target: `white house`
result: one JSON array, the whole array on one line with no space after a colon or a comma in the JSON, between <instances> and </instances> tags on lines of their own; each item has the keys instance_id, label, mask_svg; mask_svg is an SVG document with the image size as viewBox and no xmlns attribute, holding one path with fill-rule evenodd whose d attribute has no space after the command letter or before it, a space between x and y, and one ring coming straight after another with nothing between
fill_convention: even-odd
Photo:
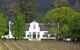
<instances>
[{"instance_id":1,"label":"white house","mask_svg":"<svg viewBox=\"0 0 80 50\"><path fill-rule=\"evenodd\" d=\"M48 28L55 26L57 25L53 24L50 24L48 25L36 22L37 21L34 21L29 24L27 22L26 27L26 35L25 33L26 37L25 35L24 39L35 40L48 39L54 39L56 38L49 36L52 35L48 33Z\"/></svg>"},{"instance_id":2,"label":"white house","mask_svg":"<svg viewBox=\"0 0 80 50\"><path fill-rule=\"evenodd\" d=\"M25 26L26 26L25 30L26 28L25 35L24 39L32 40L36 40L47 39L56 39L54 37L50 37L51 34L48 33L48 28L55 26L55 24L53 25L48 24L50 25L44 25L46 24L39 23L35 21L31 22L30 24L28 23L27 22ZM9 34L4 36L7 37L9 39L14 38L12 34L11 35L10 24L9 22ZM2 38L4 37L3 35Z\"/></svg>"}]
</instances>

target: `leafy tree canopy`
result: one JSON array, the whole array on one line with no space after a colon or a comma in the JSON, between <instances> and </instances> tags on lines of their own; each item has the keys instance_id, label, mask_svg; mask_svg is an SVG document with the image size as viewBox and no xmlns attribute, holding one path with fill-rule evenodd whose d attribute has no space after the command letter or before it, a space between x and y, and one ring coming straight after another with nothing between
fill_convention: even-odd
<instances>
[{"instance_id":1,"label":"leafy tree canopy","mask_svg":"<svg viewBox=\"0 0 80 50\"><path fill-rule=\"evenodd\" d=\"M67 23L72 20L73 20L74 16L75 18L76 12L76 11L71 8L67 7L59 7L61 8L56 8L51 10L46 13L43 19L44 23L53 23L60 22L63 23L61 22Z\"/></svg>"},{"instance_id":2,"label":"leafy tree canopy","mask_svg":"<svg viewBox=\"0 0 80 50\"><path fill-rule=\"evenodd\" d=\"M23 37L25 32L24 33L25 29L25 17L23 13L19 12L20 13L17 13L13 20L14 24L13 28L15 28L13 30L15 34L13 35L19 38L20 36L20 39Z\"/></svg>"},{"instance_id":3,"label":"leafy tree canopy","mask_svg":"<svg viewBox=\"0 0 80 50\"><path fill-rule=\"evenodd\" d=\"M52 34L56 35L60 35L60 30L57 28L50 28L48 31Z\"/></svg>"},{"instance_id":4,"label":"leafy tree canopy","mask_svg":"<svg viewBox=\"0 0 80 50\"><path fill-rule=\"evenodd\" d=\"M75 10L69 7L59 7L61 8L56 8L51 10L47 12L43 18L43 22L46 23L55 23L59 25L60 27L59 26L60 31L62 34L66 34L71 33L73 36L73 33L76 34L80 35L80 13L75 11ZM53 30L54 32L54 29L50 29Z\"/></svg>"},{"instance_id":5,"label":"leafy tree canopy","mask_svg":"<svg viewBox=\"0 0 80 50\"><path fill-rule=\"evenodd\" d=\"M0 11L0 36L4 35L7 30L8 32L7 27L7 20L5 16L4 15L3 11Z\"/></svg>"}]
</instances>

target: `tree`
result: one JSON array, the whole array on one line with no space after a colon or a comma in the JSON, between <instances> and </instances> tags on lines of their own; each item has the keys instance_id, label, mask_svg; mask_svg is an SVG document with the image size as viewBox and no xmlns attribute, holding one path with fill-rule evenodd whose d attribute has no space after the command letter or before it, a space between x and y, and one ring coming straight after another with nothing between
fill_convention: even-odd
<instances>
[{"instance_id":1,"label":"tree","mask_svg":"<svg viewBox=\"0 0 80 50\"><path fill-rule=\"evenodd\" d=\"M0 37L6 33L4 32L7 32L8 31L7 26L7 20L1 8L0 13Z\"/></svg>"},{"instance_id":2,"label":"tree","mask_svg":"<svg viewBox=\"0 0 80 50\"><path fill-rule=\"evenodd\" d=\"M20 38L18 39L22 39L24 37L25 29L25 17L23 13L19 12L15 15L15 16L13 20L14 25L13 26L14 30L13 28L14 36Z\"/></svg>"},{"instance_id":3,"label":"tree","mask_svg":"<svg viewBox=\"0 0 80 50\"><path fill-rule=\"evenodd\" d=\"M28 23L29 23L35 20L38 20L38 16L39 16L36 5L34 0L18 0L18 2L12 4L9 9L10 9L10 15L12 12L13 17L17 12L18 14L18 10L19 11L25 14L25 22Z\"/></svg>"},{"instance_id":4,"label":"tree","mask_svg":"<svg viewBox=\"0 0 80 50\"><path fill-rule=\"evenodd\" d=\"M16 3L11 4L11 6L9 8L10 14L14 15L12 16L17 15L15 14L19 12L24 13L24 5L25 4L21 3L21 1Z\"/></svg>"},{"instance_id":5,"label":"tree","mask_svg":"<svg viewBox=\"0 0 80 50\"><path fill-rule=\"evenodd\" d=\"M67 24L71 22L74 18L76 14L76 11L69 7L59 7L61 8L56 8L49 11L44 15L43 20L44 23L55 23L59 25L60 26L64 25L62 24Z\"/></svg>"},{"instance_id":6,"label":"tree","mask_svg":"<svg viewBox=\"0 0 80 50\"><path fill-rule=\"evenodd\" d=\"M71 34L73 35L74 32L74 34L78 33L79 33L79 28L80 30L79 26L80 27L79 21L80 17L79 19L80 15L79 16L80 13L77 12L71 8L67 7L59 7L61 8L57 8L53 9L46 13L46 14L43 18L43 22L46 23L55 23L59 26L57 27L60 28L60 32L63 34L61 35L66 34L64 35ZM76 32L77 33L75 33L75 32Z\"/></svg>"},{"instance_id":7,"label":"tree","mask_svg":"<svg viewBox=\"0 0 80 50\"><path fill-rule=\"evenodd\" d=\"M25 11L24 9L25 14L25 18L27 23L29 23L35 20L37 20L37 19L39 15L37 9L36 4L34 0L26 0L28 1L25 0L24 4L25 2L24 7Z\"/></svg>"},{"instance_id":8,"label":"tree","mask_svg":"<svg viewBox=\"0 0 80 50\"><path fill-rule=\"evenodd\" d=\"M19 0L15 3L14 3L9 7L10 13L11 14L13 15L13 19L12 20L14 24L13 25L13 29L12 30L14 37L15 35L15 40L17 36L18 39L22 39L24 37L25 29L25 19L24 8L24 4L22 0Z\"/></svg>"},{"instance_id":9,"label":"tree","mask_svg":"<svg viewBox=\"0 0 80 50\"><path fill-rule=\"evenodd\" d=\"M60 29L61 35L69 35L69 30L70 32L68 25L64 24Z\"/></svg>"},{"instance_id":10,"label":"tree","mask_svg":"<svg viewBox=\"0 0 80 50\"><path fill-rule=\"evenodd\" d=\"M69 4L68 0L53 0L51 4L52 8L57 8L63 6L69 6Z\"/></svg>"},{"instance_id":11,"label":"tree","mask_svg":"<svg viewBox=\"0 0 80 50\"><path fill-rule=\"evenodd\" d=\"M49 34L50 32L52 36L53 34L56 38L57 41L57 36L61 35L60 34L60 32L59 28L50 28L49 30L48 28Z\"/></svg>"},{"instance_id":12,"label":"tree","mask_svg":"<svg viewBox=\"0 0 80 50\"><path fill-rule=\"evenodd\" d=\"M77 13L76 17L75 18L72 23L68 23L71 24L69 26L72 33L72 37L75 38L79 39L80 41L80 13Z\"/></svg>"}]
</instances>

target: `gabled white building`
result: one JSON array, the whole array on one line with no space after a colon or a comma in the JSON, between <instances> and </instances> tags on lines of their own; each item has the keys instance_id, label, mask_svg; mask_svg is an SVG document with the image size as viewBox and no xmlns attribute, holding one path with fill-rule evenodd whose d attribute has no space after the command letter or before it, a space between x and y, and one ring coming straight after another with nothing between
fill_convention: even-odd
<instances>
[{"instance_id":1,"label":"gabled white building","mask_svg":"<svg viewBox=\"0 0 80 50\"><path fill-rule=\"evenodd\" d=\"M29 24L30 23L26 23L25 27L26 26L25 30L26 28L25 35L24 39L33 40L39 40L40 41L42 39L56 39L54 37L50 37L51 34L48 33L48 28L51 27L56 26L54 25L47 25L39 23L35 21L32 22ZM12 22L9 22L9 34L4 36L2 36L2 38L5 37L8 39L14 38L11 32L10 27L10 23Z\"/></svg>"},{"instance_id":2,"label":"gabled white building","mask_svg":"<svg viewBox=\"0 0 80 50\"><path fill-rule=\"evenodd\" d=\"M34 40L40 40L46 37L44 37L45 32L48 36L48 31L42 31L41 32L40 27L39 23L38 23L35 21L34 21L30 23L29 29L30 30L26 31L26 35L25 39Z\"/></svg>"},{"instance_id":3,"label":"gabled white building","mask_svg":"<svg viewBox=\"0 0 80 50\"><path fill-rule=\"evenodd\" d=\"M55 37L51 37L51 34L48 33L48 29L52 27L55 27L57 25L55 24L48 24L48 25L41 23L39 23L35 21L34 21L29 24L28 22L26 25L26 31L24 39L32 40L36 40L47 39L55 39Z\"/></svg>"}]
</instances>

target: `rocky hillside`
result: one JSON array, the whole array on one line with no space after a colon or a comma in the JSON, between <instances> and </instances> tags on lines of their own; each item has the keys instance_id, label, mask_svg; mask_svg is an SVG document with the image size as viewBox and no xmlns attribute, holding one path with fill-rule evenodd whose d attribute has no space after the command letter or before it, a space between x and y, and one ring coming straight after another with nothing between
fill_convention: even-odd
<instances>
[{"instance_id":1,"label":"rocky hillside","mask_svg":"<svg viewBox=\"0 0 80 50\"><path fill-rule=\"evenodd\" d=\"M42 15L47 11L51 9L51 1L53 0L35 0L36 5L40 14L41 15ZM19 0L0 0L0 7L4 8L5 12L9 6L13 3L17 2ZM69 6L73 8L78 11L80 11L80 0L71 0L73 1L69 1Z\"/></svg>"}]
</instances>

